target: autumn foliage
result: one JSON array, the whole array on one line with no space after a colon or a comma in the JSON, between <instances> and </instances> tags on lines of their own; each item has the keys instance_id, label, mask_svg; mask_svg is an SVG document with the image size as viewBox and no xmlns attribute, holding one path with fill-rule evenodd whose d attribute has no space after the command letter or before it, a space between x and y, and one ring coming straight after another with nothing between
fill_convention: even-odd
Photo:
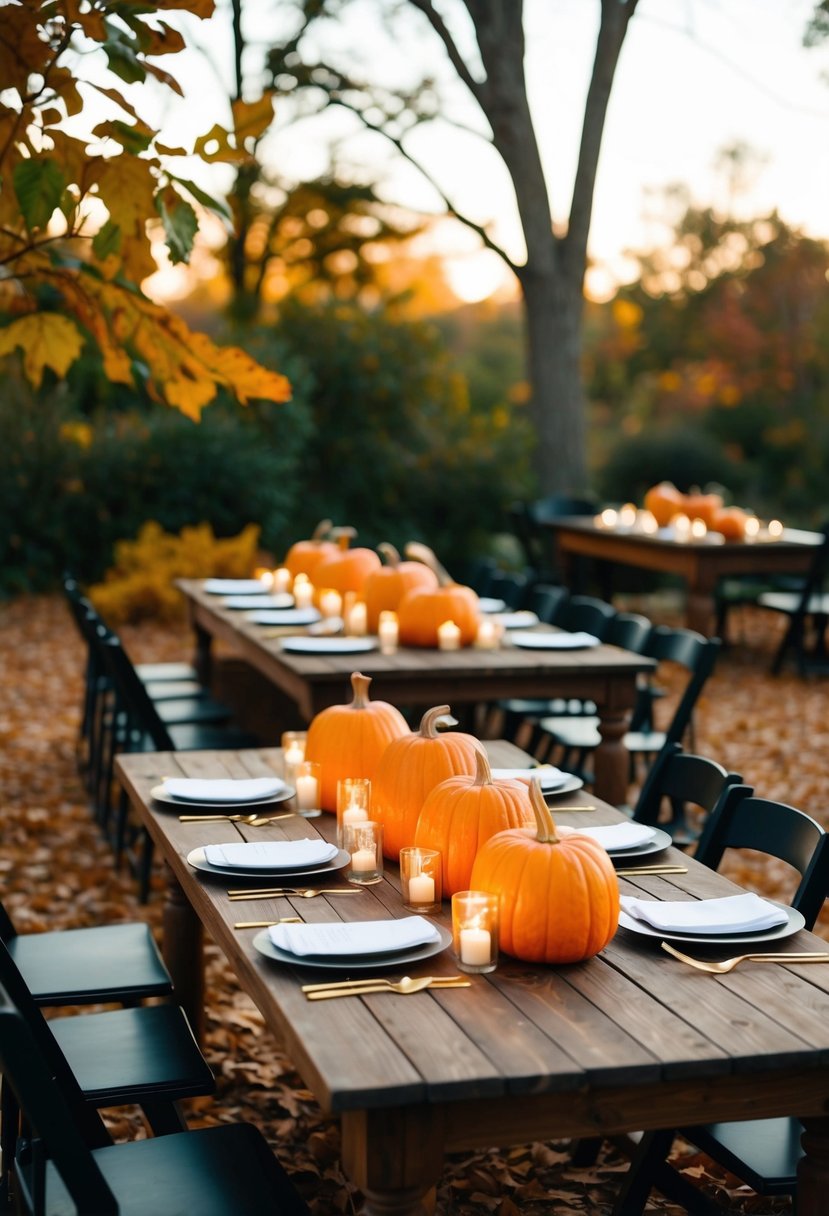
<instances>
[{"instance_id":1,"label":"autumn foliage","mask_svg":"<svg viewBox=\"0 0 829 1216\"><path fill-rule=\"evenodd\" d=\"M180 9L203 19L212 15L214 0L161 0L145 8L127 0L49 1L0 6L0 77L5 85L0 110L0 336L0 356L19 350L27 379L38 389L47 368L62 377L88 344L99 351L107 378L131 386L140 372L150 395L195 419L223 385L243 403L258 398L284 402L291 393L286 378L262 367L240 349L219 347L142 294L140 283L158 268L151 250L151 221L162 228L172 262L188 261L198 226L197 205L227 217L226 207L175 168L188 155L240 165L250 156L249 143L265 130L274 116L271 96L232 105L232 131L214 127L188 148L166 146L140 116L121 86L153 80L181 95L176 78L154 61L184 48L182 35L162 14ZM79 78L74 69L97 47L105 52L109 70L104 80ZM101 119L85 125L89 113Z\"/></svg>"}]
</instances>

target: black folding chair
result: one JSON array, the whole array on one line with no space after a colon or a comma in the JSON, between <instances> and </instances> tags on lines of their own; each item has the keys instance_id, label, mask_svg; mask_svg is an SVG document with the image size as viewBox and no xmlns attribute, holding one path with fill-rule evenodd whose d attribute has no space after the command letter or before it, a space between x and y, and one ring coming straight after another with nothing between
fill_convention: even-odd
<instances>
[{"instance_id":1,"label":"black folding chair","mask_svg":"<svg viewBox=\"0 0 829 1216\"><path fill-rule=\"evenodd\" d=\"M235 1123L114 1145L96 1112L89 1107L73 1078L63 1070L54 1071L52 1062L6 987L0 984L0 1071L24 1115L24 1132L12 1146L15 1196L19 1210L32 1216L178 1216L187 1211L203 1216L307 1216L308 1208L257 1129L247 1124Z\"/></svg>"},{"instance_id":2,"label":"black folding chair","mask_svg":"<svg viewBox=\"0 0 829 1216\"><path fill-rule=\"evenodd\" d=\"M788 618L786 630L773 658L771 670L778 675L790 651L801 676L811 672L829 673L829 656L826 649L826 630L829 623L829 594L824 591L829 561L829 522L822 529L823 539L815 549L811 565L798 590L786 591L768 591L757 596L757 606L765 610L782 614Z\"/></svg>"}]
</instances>

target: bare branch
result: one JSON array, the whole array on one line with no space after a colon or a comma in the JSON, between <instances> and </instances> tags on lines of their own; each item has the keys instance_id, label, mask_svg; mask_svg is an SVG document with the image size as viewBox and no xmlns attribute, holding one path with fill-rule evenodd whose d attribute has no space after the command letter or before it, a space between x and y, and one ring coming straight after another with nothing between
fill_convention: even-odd
<instances>
[{"instance_id":1,"label":"bare branch","mask_svg":"<svg viewBox=\"0 0 829 1216\"><path fill-rule=\"evenodd\" d=\"M461 55L455 42L439 13L435 10L432 0L409 0L412 6L416 8L426 16L431 26L442 42L449 58L458 75L478 102L482 104L483 86L472 76L466 63Z\"/></svg>"}]
</instances>

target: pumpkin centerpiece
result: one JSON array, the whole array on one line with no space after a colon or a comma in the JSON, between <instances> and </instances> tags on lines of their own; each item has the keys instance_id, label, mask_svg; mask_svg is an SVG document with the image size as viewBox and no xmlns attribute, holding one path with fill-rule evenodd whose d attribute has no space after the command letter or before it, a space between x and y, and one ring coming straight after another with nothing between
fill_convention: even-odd
<instances>
[{"instance_id":1,"label":"pumpkin centerpiece","mask_svg":"<svg viewBox=\"0 0 829 1216\"><path fill-rule=\"evenodd\" d=\"M336 812L337 781L342 777L374 777L381 757L392 741L411 733L407 723L395 706L383 701L370 701L368 694L371 678L360 673L352 673L353 700L345 705L328 707L316 715L309 725L306 746L306 759L319 762L322 770L321 806L325 811Z\"/></svg>"},{"instance_id":2,"label":"pumpkin centerpiece","mask_svg":"<svg viewBox=\"0 0 829 1216\"><path fill-rule=\"evenodd\" d=\"M399 553L393 545L384 542L377 546L377 551L385 561L384 565L370 573L366 579L363 593L366 606L368 632L377 633L380 613L384 611L397 611L400 601L408 591L419 588L434 589L438 587L438 577L432 568L420 561L402 561Z\"/></svg>"},{"instance_id":3,"label":"pumpkin centerpiece","mask_svg":"<svg viewBox=\"0 0 829 1216\"><path fill-rule=\"evenodd\" d=\"M746 533L746 523L749 517L748 513L739 507L732 506L722 508L714 513L713 520L710 526L712 530L721 534L728 540L744 540Z\"/></svg>"},{"instance_id":4,"label":"pumpkin centerpiece","mask_svg":"<svg viewBox=\"0 0 829 1216\"><path fill-rule=\"evenodd\" d=\"M722 511L724 504L722 496L716 493L707 493L694 486L684 497L684 513L691 519L701 519L709 530L714 527L714 519L718 512Z\"/></svg>"},{"instance_id":5,"label":"pumpkin centerpiece","mask_svg":"<svg viewBox=\"0 0 829 1216\"><path fill-rule=\"evenodd\" d=\"M372 813L384 826L384 855L391 860L398 860L400 849L415 843L415 831L422 806L427 796L438 784L455 775L474 773L476 765L475 757L481 750L481 743L471 735L454 731L438 732L438 723L451 712L448 705L431 708L423 715L418 732L403 735L389 743L378 764L372 787Z\"/></svg>"},{"instance_id":6,"label":"pumpkin centerpiece","mask_svg":"<svg viewBox=\"0 0 829 1216\"><path fill-rule=\"evenodd\" d=\"M429 566L437 577L438 586L413 588L404 595L398 606L399 639L402 645L436 648L438 644L438 629L444 622L453 621L460 631L460 646L471 645L476 639L480 616L478 596L471 588L455 583L427 546L414 542L406 546L406 555Z\"/></svg>"},{"instance_id":7,"label":"pumpkin centerpiece","mask_svg":"<svg viewBox=\"0 0 829 1216\"><path fill-rule=\"evenodd\" d=\"M644 495L644 507L651 512L658 526L663 527L667 526L676 514L685 512L685 497L672 482L664 481L651 487Z\"/></svg>"},{"instance_id":8,"label":"pumpkin centerpiece","mask_svg":"<svg viewBox=\"0 0 829 1216\"><path fill-rule=\"evenodd\" d=\"M353 528L344 527L336 529L337 551L317 564L309 577L318 593L325 589L333 589L344 597L349 591L361 598L367 576L381 567L380 558L374 550L363 547L350 548L350 541L356 534Z\"/></svg>"},{"instance_id":9,"label":"pumpkin centerpiece","mask_svg":"<svg viewBox=\"0 0 829 1216\"><path fill-rule=\"evenodd\" d=\"M515 780L493 780L488 760L483 750L476 752L476 769L474 775L461 775L449 778L433 788L423 803L414 836L415 846L440 850L442 866L443 894L449 896L458 891L470 889L474 862L481 846L496 833L532 824L533 816L526 783Z\"/></svg>"},{"instance_id":10,"label":"pumpkin centerpiece","mask_svg":"<svg viewBox=\"0 0 829 1216\"><path fill-rule=\"evenodd\" d=\"M333 526L331 520L325 519L318 524L311 538L298 541L291 545L285 557L283 564L290 572L293 578L300 574L311 576L313 571L321 561L338 555L339 549L335 541L329 539Z\"/></svg>"},{"instance_id":11,"label":"pumpkin centerpiece","mask_svg":"<svg viewBox=\"0 0 829 1216\"><path fill-rule=\"evenodd\" d=\"M575 832L559 837L537 779L530 786L530 801L536 823L535 829L508 830L491 837L478 852L471 874L471 887L500 896L499 946L503 952L527 962L560 964L577 962L594 956L608 944L618 928L619 908L618 880L607 852L593 839Z\"/></svg>"}]
</instances>

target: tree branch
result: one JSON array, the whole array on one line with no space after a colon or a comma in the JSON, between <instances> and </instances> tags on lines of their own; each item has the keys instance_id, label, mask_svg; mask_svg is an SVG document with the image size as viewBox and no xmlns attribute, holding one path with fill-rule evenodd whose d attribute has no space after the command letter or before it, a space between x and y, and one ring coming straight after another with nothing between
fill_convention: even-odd
<instances>
[{"instance_id":1,"label":"tree branch","mask_svg":"<svg viewBox=\"0 0 829 1216\"><path fill-rule=\"evenodd\" d=\"M441 40L448 56L459 77L465 84L477 101L482 105L483 86L471 74L440 14L435 10L432 0L409 0L410 4L424 14L435 32Z\"/></svg>"}]
</instances>

